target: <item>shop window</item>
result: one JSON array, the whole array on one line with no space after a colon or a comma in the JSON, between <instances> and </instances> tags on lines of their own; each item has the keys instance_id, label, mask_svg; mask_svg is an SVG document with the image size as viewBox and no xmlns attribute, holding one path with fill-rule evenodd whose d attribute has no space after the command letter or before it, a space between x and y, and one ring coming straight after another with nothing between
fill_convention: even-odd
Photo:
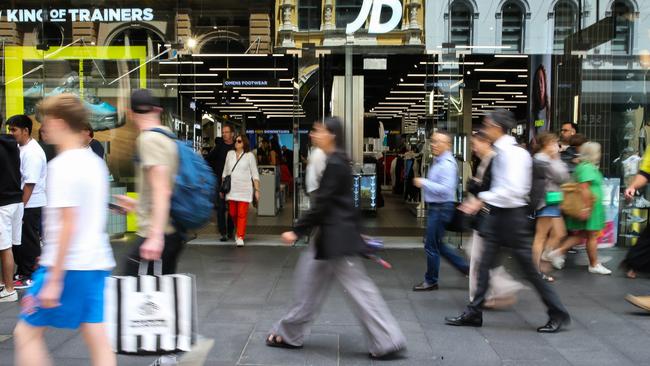
<instances>
[{"instance_id":1,"label":"shop window","mask_svg":"<svg viewBox=\"0 0 650 366\"><path fill-rule=\"evenodd\" d=\"M60 25L48 22L39 24L37 31L37 35L38 43L42 45L46 45L50 47L64 46L64 33L63 29Z\"/></svg>"},{"instance_id":2,"label":"shop window","mask_svg":"<svg viewBox=\"0 0 650 366\"><path fill-rule=\"evenodd\" d=\"M321 23L321 14L322 10L321 5L322 5L321 0L298 0L298 25L300 30L319 30Z\"/></svg>"},{"instance_id":3,"label":"shop window","mask_svg":"<svg viewBox=\"0 0 650 366\"><path fill-rule=\"evenodd\" d=\"M336 27L340 29L345 29L348 24L353 22L357 17L360 12L363 0L336 0Z\"/></svg>"},{"instance_id":4,"label":"shop window","mask_svg":"<svg viewBox=\"0 0 650 366\"><path fill-rule=\"evenodd\" d=\"M503 50L506 52L522 53L523 49L523 36L524 12L522 8L518 3L512 1L505 4L502 9L502 46L509 46L509 48Z\"/></svg>"},{"instance_id":5,"label":"shop window","mask_svg":"<svg viewBox=\"0 0 650 366\"><path fill-rule=\"evenodd\" d=\"M456 45L464 45L468 46L471 45L472 35L472 23L473 11L471 6L466 1L455 1L451 6L450 10L451 28L451 37L450 42Z\"/></svg>"},{"instance_id":6,"label":"shop window","mask_svg":"<svg viewBox=\"0 0 650 366\"><path fill-rule=\"evenodd\" d=\"M633 13L628 5L625 1L615 1L612 6L612 15L614 22L614 36L611 42L611 48L613 53L617 53L626 54L630 53L632 40L631 38L632 22Z\"/></svg>"},{"instance_id":7,"label":"shop window","mask_svg":"<svg viewBox=\"0 0 650 366\"><path fill-rule=\"evenodd\" d=\"M554 12L554 52L564 52L564 44L567 37L575 33L577 30L578 19L577 8L573 2L565 0L561 0L555 5Z\"/></svg>"}]
</instances>

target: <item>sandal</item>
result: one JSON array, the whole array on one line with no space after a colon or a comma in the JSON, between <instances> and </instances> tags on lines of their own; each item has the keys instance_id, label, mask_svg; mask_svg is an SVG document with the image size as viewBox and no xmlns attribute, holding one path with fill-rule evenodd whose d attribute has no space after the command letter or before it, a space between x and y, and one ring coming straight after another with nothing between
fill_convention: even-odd
<instances>
[{"instance_id":1,"label":"sandal","mask_svg":"<svg viewBox=\"0 0 650 366\"><path fill-rule=\"evenodd\" d=\"M282 348L289 349L293 349L302 348L302 346L297 346L291 345L283 341L281 336L273 334L271 334L267 337L266 341L266 345L270 347Z\"/></svg>"},{"instance_id":2,"label":"sandal","mask_svg":"<svg viewBox=\"0 0 650 366\"><path fill-rule=\"evenodd\" d=\"M544 273L541 273L542 279L547 282L551 283L555 282L555 281L554 277L548 275Z\"/></svg>"}]
</instances>

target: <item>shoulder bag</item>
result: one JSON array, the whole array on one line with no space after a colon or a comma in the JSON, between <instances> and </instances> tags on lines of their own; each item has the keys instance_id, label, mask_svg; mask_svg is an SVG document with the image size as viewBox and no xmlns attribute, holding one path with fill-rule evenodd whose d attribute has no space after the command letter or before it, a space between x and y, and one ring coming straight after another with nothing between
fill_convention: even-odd
<instances>
[{"instance_id":1,"label":"shoulder bag","mask_svg":"<svg viewBox=\"0 0 650 366\"><path fill-rule=\"evenodd\" d=\"M224 195L229 193L231 189L231 176L239 162L246 154L247 153L242 153L242 155L237 159L236 163L231 170L230 174L223 178L222 183L220 188L220 192L224 194Z\"/></svg>"}]
</instances>

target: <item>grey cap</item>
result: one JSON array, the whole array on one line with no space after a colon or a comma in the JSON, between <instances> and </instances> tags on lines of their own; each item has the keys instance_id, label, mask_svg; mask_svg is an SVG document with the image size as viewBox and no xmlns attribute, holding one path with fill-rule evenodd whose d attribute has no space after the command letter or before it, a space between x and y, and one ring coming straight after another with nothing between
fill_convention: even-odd
<instances>
[{"instance_id":1,"label":"grey cap","mask_svg":"<svg viewBox=\"0 0 650 366\"><path fill-rule=\"evenodd\" d=\"M493 120L496 124L500 126L506 130L510 130L516 127L517 123L514 114L510 111L503 109L497 109L488 114L488 117Z\"/></svg>"},{"instance_id":2,"label":"grey cap","mask_svg":"<svg viewBox=\"0 0 650 366\"><path fill-rule=\"evenodd\" d=\"M132 92L131 99L131 108L133 112L142 114L151 112L155 107L161 108L160 103L158 99L152 95L151 91L147 89L137 89Z\"/></svg>"}]
</instances>

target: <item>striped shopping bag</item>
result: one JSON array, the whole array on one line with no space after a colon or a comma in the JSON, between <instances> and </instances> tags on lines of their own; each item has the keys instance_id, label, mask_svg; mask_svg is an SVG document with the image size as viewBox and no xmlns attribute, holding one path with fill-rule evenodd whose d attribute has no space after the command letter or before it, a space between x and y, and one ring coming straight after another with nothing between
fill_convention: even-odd
<instances>
[{"instance_id":1,"label":"striped shopping bag","mask_svg":"<svg viewBox=\"0 0 650 366\"><path fill-rule=\"evenodd\" d=\"M107 278L105 293L105 321L108 335L115 353L148 355L155 354L164 354L190 350L196 342L197 329L196 290L195 277L190 274L161 275L162 264L158 260L154 265L154 275L145 275L148 267L148 262L141 262L139 276L112 276Z\"/></svg>"}]
</instances>

